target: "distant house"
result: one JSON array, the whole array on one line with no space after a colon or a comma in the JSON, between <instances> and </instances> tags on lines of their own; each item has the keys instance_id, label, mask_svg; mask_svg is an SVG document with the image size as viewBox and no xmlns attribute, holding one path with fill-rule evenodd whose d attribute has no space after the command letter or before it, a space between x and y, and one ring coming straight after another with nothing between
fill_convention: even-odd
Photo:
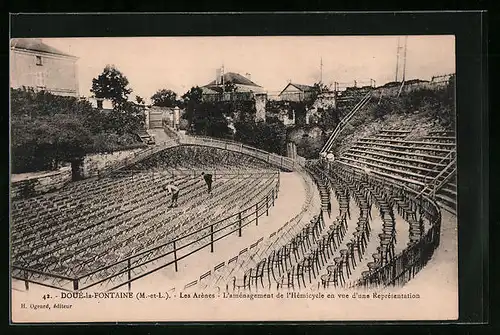
<instances>
[{"instance_id":1,"label":"distant house","mask_svg":"<svg viewBox=\"0 0 500 335\"><path fill-rule=\"evenodd\" d=\"M280 92L279 96L280 100L285 101L293 101L297 102L301 101L306 100L313 96L315 89L313 86L299 84L293 83L288 83L284 89Z\"/></svg>"},{"instance_id":2,"label":"distant house","mask_svg":"<svg viewBox=\"0 0 500 335\"><path fill-rule=\"evenodd\" d=\"M202 100L206 102L227 101L254 101L256 109L256 119L260 119L265 120L265 107L267 100L267 93L265 89L252 81L249 74L245 76L232 72L221 74L220 70L217 70L216 79L208 84L201 87L202 91Z\"/></svg>"},{"instance_id":3,"label":"distant house","mask_svg":"<svg viewBox=\"0 0 500 335\"><path fill-rule=\"evenodd\" d=\"M163 128L163 122L175 129L178 129L180 124L180 119L184 111L178 108L180 107L168 107L148 106L146 109L146 127L149 129L159 128Z\"/></svg>"},{"instance_id":4,"label":"distant house","mask_svg":"<svg viewBox=\"0 0 500 335\"><path fill-rule=\"evenodd\" d=\"M208 84L201 88L207 92L206 94L222 93L225 91L225 87L230 84L234 86L236 93L244 93L265 94L266 92L264 88L258 85L251 80L250 75L247 74L247 77L237 73L231 72L227 72L220 76L216 75L216 79Z\"/></svg>"},{"instance_id":5,"label":"distant house","mask_svg":"<svg viewBox=\"0 0 500 335\"><path fill-rule=\"evenodd\" d=\"M77 62L78 58L60 51L48 45L43 43L41 39L23 38L15 38L11 39L10 52L10 87L15 88L28 87L37 90L44 90L57 95L79 97Z\"/></svg>"}]
</instances>

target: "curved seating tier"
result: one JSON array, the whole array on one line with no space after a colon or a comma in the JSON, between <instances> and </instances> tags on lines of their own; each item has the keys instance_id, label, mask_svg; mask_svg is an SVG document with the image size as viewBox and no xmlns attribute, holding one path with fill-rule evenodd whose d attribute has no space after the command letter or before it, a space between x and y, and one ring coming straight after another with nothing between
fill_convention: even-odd
<instances>
[{"instance_id":1,"label":"curved seating tier","mask_svg":"<svg viewBox=\"0 0 500 335\"><path fill-rule=\"evenodd\" d=\"M436 131L415 137L410 130L388 129L383 129L378 133L369 137L362 137L336 159L347 167L363 170L369 170L380 175L394 180L418 191L425 190L426 186L434 183L444 175L440 174L455 160L456 145L453 133ZM454 174L449 176L449 181L436 191L435 197L442 204L444 208L454 213L456 209L456 183Z\"/></svg>"},{"instance_id":2,"label":"curved seating tier","mask_svg":"<svg viewBox=\"0 0 500 335\"><path fill-rule=\"evenodd\" d=\"M122 272L124 263L120 262L145 251L163 245L172 240L182 238L184 244L201 238L203 228L216 223L214 230L225 223L224 219L257 202L279 184L277 173L262 162L231 153L221 160L220 153L206 149L197 151L198 155L190 155L191 160L182 164L183 154L193 154L190 149L163 156L168 150L136 164L131 168L101 179L90 179L70 184L60 191L12 203L11 229L13 273L28 271L30 280L56 287L64 284L56 277L79 278L87 276L85 283L89 284ZM208 195L203 179L198 175L174 173L166 168L164 157L170 162L190 169L194 166L208 166L217 171L217 177L213 184L212 195ZM169 208L170 198L162 188L171 182L180 188L178 207ZM153 258L168 250L169 246L147 254L148 258ZM139 264L145 260L138 257L131 262ZM239 169L238 175L234 173L234 167ZM136 271L145 271L147 267L142 267Z\"/></svg>"},{"instance_id":3,"label":"curved seating tier","mask_svg":"<svg viewBox=\"0 0 500 335\"><path fill-rule=\"evenodd\" d=\"M203 289L208 288L225 287L227 291L231 286L234 289L241 284L246 288L252 282L252 287L255 280L255 275L254 268L257 267L260 274L263 270L261 261L265 259L274 258L277 250L281 250L281 256L276 256L275 266L280 269L288 264L279 264L278 259L284 260L283 255L290 255L291 251L283 251L306 229L311 231L316 231L320 222L320 218L317 214L320 209L319 203L314 188L317 187L317 181L312 176L301 168L297 170L303 175L303 183L305 191L305 201L300 212L292 218L283 224L266 239L262 237L243 251L249 251L242 254L242 253L232 258L227 262L220 263L208 277L203 276L197 284L197 288ZM272 269L266 267L267 279L271 282L271 276L276 277ZM261 276L259 281L263 282L265 276ZM251 277L248 273L252 272Z\"/></svg>"},{"instance_id":4,"label":"curved seating tier","mask_svg":"<svg viewBox=\"0 0 500 335\"><path fill-rule=\"evenodd\" d=\"M184 145L164 150L160 152L156 153L145 159L124 169L125 170L152 170L175 169L183 169L187 168L194 169L212 169L216 167L219 169L268 169L272 168L270 165L256 158L236 152L215 148Z\"/></svg>"},{"instance_id":5,"label":"curved seating tier","mask_svg":"<svg viewBox=\"0 0 500 335\"><path fill-rule=\"evenodd\" d=\"M356 286L381 285L397 282L403 284L419 270L412 265L417 263L417 254L398 263L399 271L405 273L406 269L412 274L401 279L394 279L381 270L391 266L422 240L437 226L436 217L439 213L429 209L430 204L422 204L405 191L388 182L366 177L362 174L338 164L330 171L319 165L309 167L321 193L325 194L331 192L335 195L339 211L331 225L326 225L324 210L307 225L290 236L285 243L276 246L267 255L253 260L253 265L233 278L227 289L239 290L272 289L287 289L343 287L347 288ZM358 213L356 221L352 221L351 213L353 208ZM377 208L378 213L374 216L373 205Z\"/></svg>"},{"instance_id":6,"label":"curved seating tier","mask_svg":"<svg viewBox=\"0 0 500 335\"><path fill-rule=\"evenodd\" d=\"M372 254L373 260L367 263L365 270L360 273L360 278L350 283L348 287L359 287L398 285L403 285L413 277L428 262L439 243L441 216L438 206L428 199L420 196L400 184L391 183L390 179L368 178L365 174L359 173L352 169L346 167L338 163L335 167L335 173L342 175L348 181L348 185L358 185L368 192L379 209L383 223L382 231L379 235L380 246L376 248L376 252ZM406 222L408 229L407 243L401 244L401 233L397 239L394 224L401 222ZM393 219L397 214L400 220ZM399 249L396 244L400 244Z\"/></svg>"}]
</instances>

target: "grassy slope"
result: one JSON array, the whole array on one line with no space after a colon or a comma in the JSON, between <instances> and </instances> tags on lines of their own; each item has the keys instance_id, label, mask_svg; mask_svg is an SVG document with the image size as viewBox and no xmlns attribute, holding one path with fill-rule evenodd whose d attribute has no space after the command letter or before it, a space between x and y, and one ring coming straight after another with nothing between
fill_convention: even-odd
<instances>
[{"instance_id":1,"label":"grassy slope","mask_svg":"<svg viewBox=\"0 0 500 335\"><path fill-rule=\"evenodd\" d=\"M424 95L419 102L418 109L409 107L405 100L410 98L409 96L397 98L393 97L388 97L384 98L374 97L367 106L357 113L343 131L338 137L332 150L337 155L342 153L350 147L360 138L374 135L381 130L390 128L411 130L408 138L418 139L425 135L430 131L454 131L454 107L449 105L446 101L430 101ZM444 118L448 122L443 122Z\"/></svg>"}]
</instances>

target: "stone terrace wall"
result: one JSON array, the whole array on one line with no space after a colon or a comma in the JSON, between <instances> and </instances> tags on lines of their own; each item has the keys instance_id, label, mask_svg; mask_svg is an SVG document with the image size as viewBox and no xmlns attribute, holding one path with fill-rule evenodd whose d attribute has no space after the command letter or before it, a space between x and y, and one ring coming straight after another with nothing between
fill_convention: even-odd
<instances>
[{"instance_id":1,"label":"stone terrace wall","mask_svg":"<svg viewBox=\"0 0 500 335\"><path fill-rule=\"evenodd\" d=\"M22 174L12 175L11 182L11 198L16 199L25 198L42 194L60 189L70 182L72 177L71 168L70 166L65 166L56 171L50 171L33 174Z\"/></svg>"},{"instance_id":2,"label":"stone terrace wall","mask_svg":"<svg viewBox=\"0 0 500 335\"><path fill-rule=\"evenodd\" d=\"M98 172L103 169L112 164L125 159L133 156L133 154L142 150L142 148L138 148L136 149L119 151L107 154L100 154L88 155L85 157L82 169L81 174L83 178L88 178L92 177L97 176Z\"/></svg>"},{"instance_id":3,"label":"stone terrace wall","mask_svg":"<svg viewBox=\"0 0 500 335\"><path fill-rule=\"evenodd\" d=\"M43 171L35 173L17 174L12 175L11 182L11 199L17 199L26 198L58 190L67 184L72 181L72 175L71 166L65 166L56 171ZM134 153L142 150L141 148L122 151L106 154L96 154L86 156L81 171L82 178L96 177L99 171L116 162L131 157Z\"/></svg>"}]
</instances>

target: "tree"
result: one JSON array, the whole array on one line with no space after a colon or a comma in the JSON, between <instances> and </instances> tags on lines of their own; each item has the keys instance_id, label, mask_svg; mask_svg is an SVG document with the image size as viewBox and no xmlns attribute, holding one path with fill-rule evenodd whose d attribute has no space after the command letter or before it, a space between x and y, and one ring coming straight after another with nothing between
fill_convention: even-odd
<instances>
[{"instance_id":1,"label":"tree","mask_svg":"<svg viewBox=\"0 0 500 335\"><path fill-rule=\"evenodd\" d=\"M177 94L171 90L165 89L160 89L162 90L158 90L151 98L153 106L164 107L174 107L178 105Z\"/></svg>"},{"instance_id":2,"label":"tree","mask_svg":"<svg viewBox=\"0 0 500 335\"><path fill-rule=\"evenodd\" d=\"M63 163L71 163L75 179L78 179L78 172L84 157L91 150L93 142L90 131L82 124L81 116L77 115L57 114L56 117L39 117L35 119L26 117L17 117L12 120L12 168L14 173L18 173L36 171L57 169Z\"/></svg>"},{"instance_id":3,"label":"tree","mask_svg":"<svg viewBox=\"0 0 500 335\"><path fill-rule=\"evenodd\" d=\"M127 101L129 95L133 90L127 87L129 84L127 77L122 74L117 68L112 65L107 65L104 69L102 73L96 78L92 79L92 86L91 91L95 96L97 98L109 99L115 104L125 101Z\"/></svg>"},{"instance_id":4,"label":"tree","mask_svg":"<svg viewBox=\"0 0 500 335\"><path fill-rule=\"evenodd\" d=\"M20 89L11 89L11 110L12 116L25 116L29 117L48 116L53 116L56 114L78 114L86 116L90 114L92 110L92 106L88 101L72 97L56 96L46 91L40 91L36 92L31 88L22 88Z\"/></svg>"},{"instance_id":5,"label":"tree","mask_svg":"<svg viewBox=\"0 0 500 335\"><path fill-rule=\"evenodd\" d=\"M114 129L118 135L123 135L127 133L134 133L145 126L145 114L142 108L138 106L132 102L127 101L123 101L123 102L116 104L113 109L113 112L108 114L109 119L109 123L112 124Z\"/></svg>"},{"instance_id":6,"label":"tree","mask_svg":"<svg viewBox=\"0 0 500 335\"><path fill-rule=\"evenodd\" d=\"M200 104L202 101L202 90L200 87L196 86L194 87L193 87L188 91L180 98L182 98L183 106L186 107L190 104L194 105L196 104Z\"/></svg>"},{"instance_id":7,"label":"tree","mask_svg":"<svg viewBox=\"0 0 500 335\"><path fill-rule=\"evenodd\" d=\"M196 107L202 103L202 89L197 86L193 87L181 97L182 101L181 107L185 108L185 112L182 117L184 119L191 123L195 112Z\"/></svg>"},{"instance_id":8,"label":"tree","mask_svg":"<svg viewBox=\"0 0 500 335\"><path fill-rule=\"evenodd\" d=\"M136 102L141 105L145 105L145 100L141 97L138 95L136 95Z\"/></svg>"},{"instance_id":9,"label":"tree","mask_svg":"<svg viewBox=\"0 0 500 335\"><path fill-rule=\"evenodd\" d=\"M213 104L209 103L200 103L202 104L196 105L190 120L191 131L198 135L210 136L213 137L226 138L230 136L231 132L230 128L228 126L228 121L219 107Z\"/></svg>"},{"instance_id":10,"label":"tree","mask_svg":"<svg viewBox=\"0 0 500 335\"><path fill-rule=\"evenodd\" d=\"M256 122L250 119L246 119L235 122L235 130L236 128L235 140L258 148L269 152L273 152L279 154L284 154L286 149L286 128L282 122L275 118L272 123L268 123L261 121Z\"/></svg>"}]
</instances>

